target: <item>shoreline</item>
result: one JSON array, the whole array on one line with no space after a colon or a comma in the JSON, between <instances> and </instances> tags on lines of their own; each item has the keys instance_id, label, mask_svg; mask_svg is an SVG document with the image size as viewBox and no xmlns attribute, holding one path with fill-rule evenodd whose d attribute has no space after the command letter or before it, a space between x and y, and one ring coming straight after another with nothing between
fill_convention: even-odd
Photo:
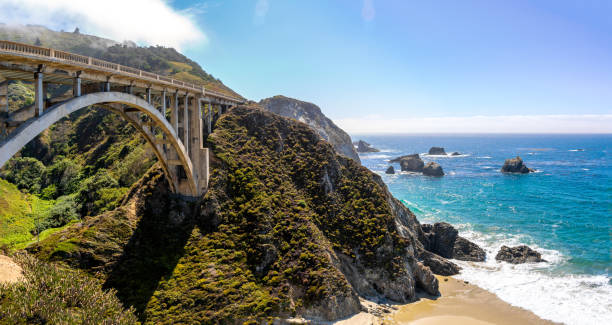
<instances>
[{"instance_id":1,"label":"shoreline","mask_svg":"<svg viewBox=\"0 0 612 325\"><path fill-rule=\"evenodd\" d=\"M362 304L367 304L366 308L371 312L364 311L347 318L333 322L320 322L337 325L369 325L373 324L398 325L435 325L442 324L465 325L509 325L522 324L545 325L560 324L543 319L532 312L523 308L514 306L500 299L497 295L478 286L455 278L451 276L435 276L439 281L439 288L441 295L436 297L421 293L418 300L408 304L382 305L366 300L362 300ZM372 310L383 311L384 315L371 313Z\"/></svg>"},{"instance_id":2,"label":"shoreline","mask_svg":"<svg viewBox=\"0 0 612 325\"><path fill-rule=\"evenodd\" d=\"M449 276L436 276L439 281L439 289L442 296L436 297L425 295L420 295L420 299L414 303L402 305L396 305L397 311L388 316L384 320L384 324L409 324L420 325L443 324L474 324L479 325L492 324L503 325L526 324L559 324L541 318L529 310L514 306L500 299L497 295L478 286Z\"/></svg>"}]
</instances>

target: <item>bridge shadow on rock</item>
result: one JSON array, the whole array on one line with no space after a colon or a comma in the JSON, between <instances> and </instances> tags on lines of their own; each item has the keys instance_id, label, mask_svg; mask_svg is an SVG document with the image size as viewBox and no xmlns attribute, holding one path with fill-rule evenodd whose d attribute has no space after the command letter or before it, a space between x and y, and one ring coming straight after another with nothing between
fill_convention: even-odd
<instances>
[{"instance_id":1,"label":"bridge shadow on rock","mask_svg":"<svg viewBox=\"0 0 612 325\"><path fill-rule=\"evenodd\" d=\"M156 175L162 178L143 183L141 187L135 190L139 199L132 201L134 212L139 218L138 222L121 255L108 274L104 287L117 290L117 296L126 307L133 305L141 321L144 321L144 311L148 302L157 288L160 281L170 277L179 260L184 254L184 248L196 224L197 210L200 206L193 202L188 202L172 194L162 172L158 170Z\"/></svg>"}]
</instances>

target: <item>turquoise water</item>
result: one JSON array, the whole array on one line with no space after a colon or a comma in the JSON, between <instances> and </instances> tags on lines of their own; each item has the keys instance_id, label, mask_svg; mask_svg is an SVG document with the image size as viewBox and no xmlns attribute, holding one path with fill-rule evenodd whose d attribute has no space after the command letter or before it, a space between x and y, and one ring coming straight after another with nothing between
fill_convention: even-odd
<instances>
[{"instance_id":1,"label":"turquoise water","mask_svg":"<svg viewBox=\"0 0 612 325\"><path fill-rule=\"evenodd\" d=\"M461 276L497 293L503 299L529 309L546 318L573 324L589 324L612 318L612 183L612 135L411 135L407 136L353 136L371 143L382 152L360 155L363 165L380 174L394 196L403 201L422 222L446 221L458 227L461 234L482 245L488 253L487 263L460 263L465 269ZM384 174L391 157L420 152L424 161L436 161L442 166L447 176L436 178L408 173L389 175ZM495 252L503 244L515 245L522 243L538 248L549 262L530 265L512 266L494 261ZM525 175L507 175L499 172L504 160L520 155L528 167L536 169L536 173ZM423 155L432 146L443 146L448 154L457 150L463 155L456 157ZM576 300L575 294L586 295L583 306L567 306L558 300ZM538 290L558 290L549 302L538 299ZM533 308L525 306L532 296L541 306ZM573 317L570 312L591 313L593 317ZM394 164L397 172L400 168L398 164Z\"/></svg>"}]
</instances>

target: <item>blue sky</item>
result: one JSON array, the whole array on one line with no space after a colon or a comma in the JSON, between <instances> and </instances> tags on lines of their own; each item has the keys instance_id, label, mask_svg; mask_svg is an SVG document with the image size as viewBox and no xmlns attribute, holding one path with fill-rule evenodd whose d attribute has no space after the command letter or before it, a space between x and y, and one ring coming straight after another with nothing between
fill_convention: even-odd
<instances>
[{"instance_id":1,"label":"blue sky","mask_svg":"<svg viewBox=\"0 0 612 325\"><path fill-rule=\"evenodd\" d=\"M249 99L257 100L279 94L317 103L331 119L353 132L368 128L371 132L408 132L419 129L414 124L429 118L433 131L441 131L433 126L461 122L465 132L480 130L483 116L494 120L488 128L537 132L540 123L534 122L531 129L525 129L521 117L550 124L540 128L549 132L612 132L612 1L491 0L473 1L345 0L306 1L276 0L190 1L175 0L162 3L173 13L193 24L175 34L194 36L166 40L167 44L179 46L186 55L200 63L203 68ZM140 39L140 43L165 43L151 36L128 35L123 37ZM83 31L105 34L104 28L92 24ZM160 26L169 30L185 22L177 20ZM71 24L75 18L61 20ZM469 123L463 119L480 118Z\"/></svg>"}]
</instances>

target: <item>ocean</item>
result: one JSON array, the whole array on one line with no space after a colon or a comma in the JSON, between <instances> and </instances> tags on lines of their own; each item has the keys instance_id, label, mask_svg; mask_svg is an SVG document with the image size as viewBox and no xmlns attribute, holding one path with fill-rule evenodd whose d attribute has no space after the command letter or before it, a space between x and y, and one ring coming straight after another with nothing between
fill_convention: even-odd
<instances>
[{"instance_id":1,"label":"ocean","mask_svg":"<svg viewBox=\"0 0 612 325\"><path fill-rule=\"evenodd\" d=\"M360 154L363 165L381 175L393 195L400 200L416 214L421 223L444 221L452 224L459 230L459 234L480 245L487 253L487 260L482 263L454 261L464 269L457 277L491 291L510 304L530 310L542 318L569 324L612 324L612 151L612 135L353 135L353 140L362 139L382 151L375 153ZM400 172L399 164L393 164L397 173L389 176L384 173L391 158L418 152L425 162L434 161L442 166L446 175L438 178ZM542 253L545 263L514 265L494 261L500 245L513 245L526 244ZM528 167L536 169L535 173L523 175L503 174L499 171L505 159L521 156ZM430 156L426 154L431 146L444 147L447 153L460 152L460 156Z\"/></svg>"}]
</instances>

